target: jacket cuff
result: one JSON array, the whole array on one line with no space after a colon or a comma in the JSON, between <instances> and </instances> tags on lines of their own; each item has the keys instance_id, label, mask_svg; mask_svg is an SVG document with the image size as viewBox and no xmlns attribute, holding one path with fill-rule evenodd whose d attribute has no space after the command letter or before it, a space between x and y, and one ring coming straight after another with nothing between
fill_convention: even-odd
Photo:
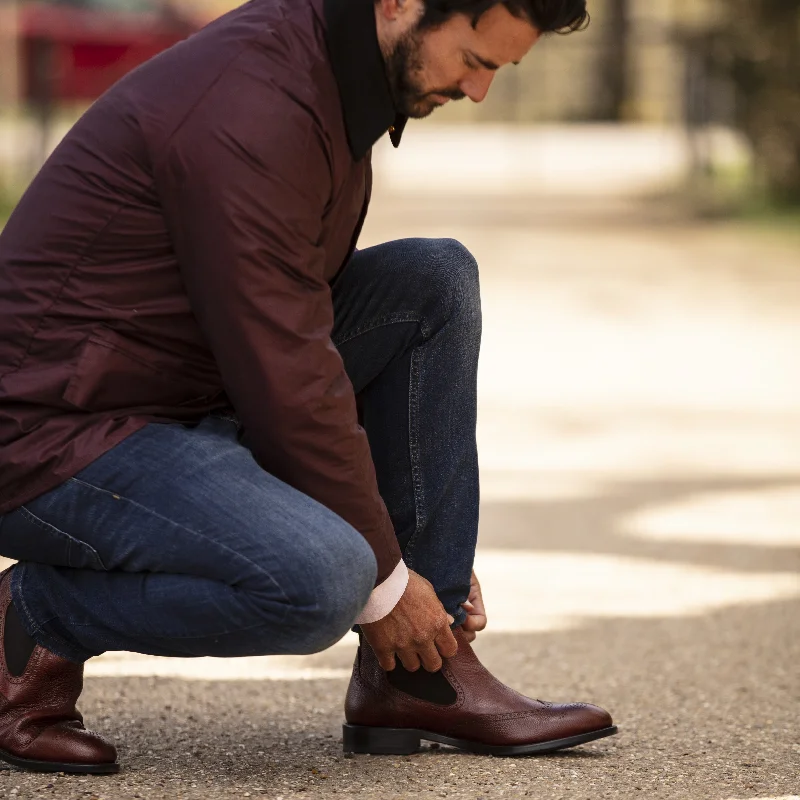
<instances>
[{"instance_id":1,"label":"jacket cuff","mask_svg":"<svg viewBox=\"0 0 800 800\"><path fill-rule=\"evenodd\" d=\"M389 614L399 601L405 591L409 577L408 569L401 559L394 570L384 581L374 588L366 605L354 624L366 624L378 621Z\"/></svg>"}]
</instances>

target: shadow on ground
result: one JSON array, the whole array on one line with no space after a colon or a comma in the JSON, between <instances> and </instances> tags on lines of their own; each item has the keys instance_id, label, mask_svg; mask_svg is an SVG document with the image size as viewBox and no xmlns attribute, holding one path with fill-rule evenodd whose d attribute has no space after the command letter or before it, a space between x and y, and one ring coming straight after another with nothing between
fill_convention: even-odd
<instances>
[{"instance_id":1,"label":"shadow on ground","mask_svg":"<svg viewBox=\"0 0 800 800\"><path fill-rule=\"evenodd\" d=\"M500 678L526 694L554 701L587 700L607 706L622 729L619 736L555 755L517 759L470 756L445 748L429 748L409 757L342 756L340 727L346 680L286 681L195 681L167 678L89 678L81 706L89 724L118 743L124 770L119 776L83 778L0 772L0 797L115 798L327 797L402 798L418 796L463 798L538 797L559 800L603 797L720 800L791 795L800 790L800 602L771 602L727 609L694 617L586 619L577 629L531 633L483 633L476 646L483 660ZM679 544L635 540L619 534L620 519L635 510L705 492L794 486L798 476L765 478L615 483L602 496L522 503L485 503L482 510L482 544L487 547L617 555L730 569L784 572L797 567L797 550L754 546ZM346 668L352 662L352 649L340 646L308 659L307 666Z\"/></svg>"},{"instance_id":2,"label":"shadow on ground","mask_svg":"<svg viewBox=\"0 0 800 800\"><path fill-rule=\"evenodd\" d=\"M485 636L479 647L484 660L501 678L527 693L553 700L588 699L607 705L621 726L620 736L557 755L522 759L500 759L465 755L445 749L428 749L409 757L342 756L340 740L341 707L346 681L207 682L166 679L91 679L82 704L90 724L117 741L125 770L117 777L84 779L0 773L0 796L10 796L11 787L20 786L18 797L222 797L232 793L286 798L337 795L381 798L423 796L476 798L532 796L554 798L643 797L710 799L780 796L797 792L800 769L797 710L800 699L797 670L800 656L797 633L798 604L776 603L683 620L605 621L575 632ZM336 661L349 660L350 654L333 651Z\"/></svg>"},{"instance_id":3,"label":"shadow on ground","mask_svg":"<svg viewBox=\"0 0 800 800\"><path fill-rule=\"evenodd\" d=\"M800 548L757 544L650 541L625 535L620 530L623 519L634 513L653 507L689 500L701 494L781 489L800 489L800 474L753 477L725 477L701 479L612 482L604 485L604 491L596 496L561 499L511 502L482 502L481 507L480 545L484 547L601 554L607 554L745 571L800 572Z\"/></svg>"}]
</instances>

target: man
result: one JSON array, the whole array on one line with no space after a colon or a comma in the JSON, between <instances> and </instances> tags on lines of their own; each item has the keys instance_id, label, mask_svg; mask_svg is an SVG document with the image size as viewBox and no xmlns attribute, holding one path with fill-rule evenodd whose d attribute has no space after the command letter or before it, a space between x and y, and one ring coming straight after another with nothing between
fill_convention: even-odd
<instances>
[{"instance_id":1,"label":"man","mask_svg":"<svg viewBox=\"0 0 800 800\"><path fill-rule=\"evenodd\" d=\"M109 649L188 657L313 653L329 647L355 623L362 637L346 702L345 750L374 753L411 753L423 737L497 755L545 752L616 733L607 712L584 703L556 706L525 698L496 681L480 664L468 644L486 622L478 583L472 572L478 521L476 383L481 321L477 266L467 250L451 240L405 240L354 252L371 191L370 148L387 130L397 147L408 116L423 117L450 99L483 100L497 68L522 59L544 31L579 29L587 19L582 0L254 0L136 70L95 103L64 140L23 197L0 240L0 553L18 561L0 580L0 758L27 769L114 773L118 768L114 746L84 728L76 708L84 661Z\"/></svg>"}]
</instances>

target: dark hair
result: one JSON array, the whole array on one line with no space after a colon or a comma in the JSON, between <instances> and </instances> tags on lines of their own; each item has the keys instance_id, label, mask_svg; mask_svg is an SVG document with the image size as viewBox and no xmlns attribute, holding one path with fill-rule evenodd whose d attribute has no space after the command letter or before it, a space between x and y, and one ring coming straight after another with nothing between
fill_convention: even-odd
<instances>
[{"instance_id":1,"label":"dark hair","mask_svg":"<svg viewBox=\"0 0 800 800\"><path fill-rule=\"evenodd\" d=\"M512 15L521 18L525 17L543 34L552 32L564 34L585 29L589 25L590 17L586 7L586 0L424 0L425 10L419 24L420 29L437 27L456 14L464 14L471 18L474 27L482 15L492 7L502 2Z\"/></svg>"}]
</instances>

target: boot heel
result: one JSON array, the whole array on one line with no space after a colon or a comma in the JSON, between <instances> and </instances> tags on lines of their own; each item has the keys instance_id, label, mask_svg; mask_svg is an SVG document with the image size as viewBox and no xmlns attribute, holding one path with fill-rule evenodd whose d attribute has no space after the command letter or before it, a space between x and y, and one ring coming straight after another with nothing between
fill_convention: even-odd
<instances>
[{"instance_id":1,"label":"boot heel","mask_svg":"<svg viewBox=\"0 0 800 800\"><path fill-rule=\"evenodd\" d=\"M343 750L347 753L382 754L408 755L417 751L420 746L420 737L417 731L406 729L374 727L343 724Z\"/></svg>"}]
</instances>

